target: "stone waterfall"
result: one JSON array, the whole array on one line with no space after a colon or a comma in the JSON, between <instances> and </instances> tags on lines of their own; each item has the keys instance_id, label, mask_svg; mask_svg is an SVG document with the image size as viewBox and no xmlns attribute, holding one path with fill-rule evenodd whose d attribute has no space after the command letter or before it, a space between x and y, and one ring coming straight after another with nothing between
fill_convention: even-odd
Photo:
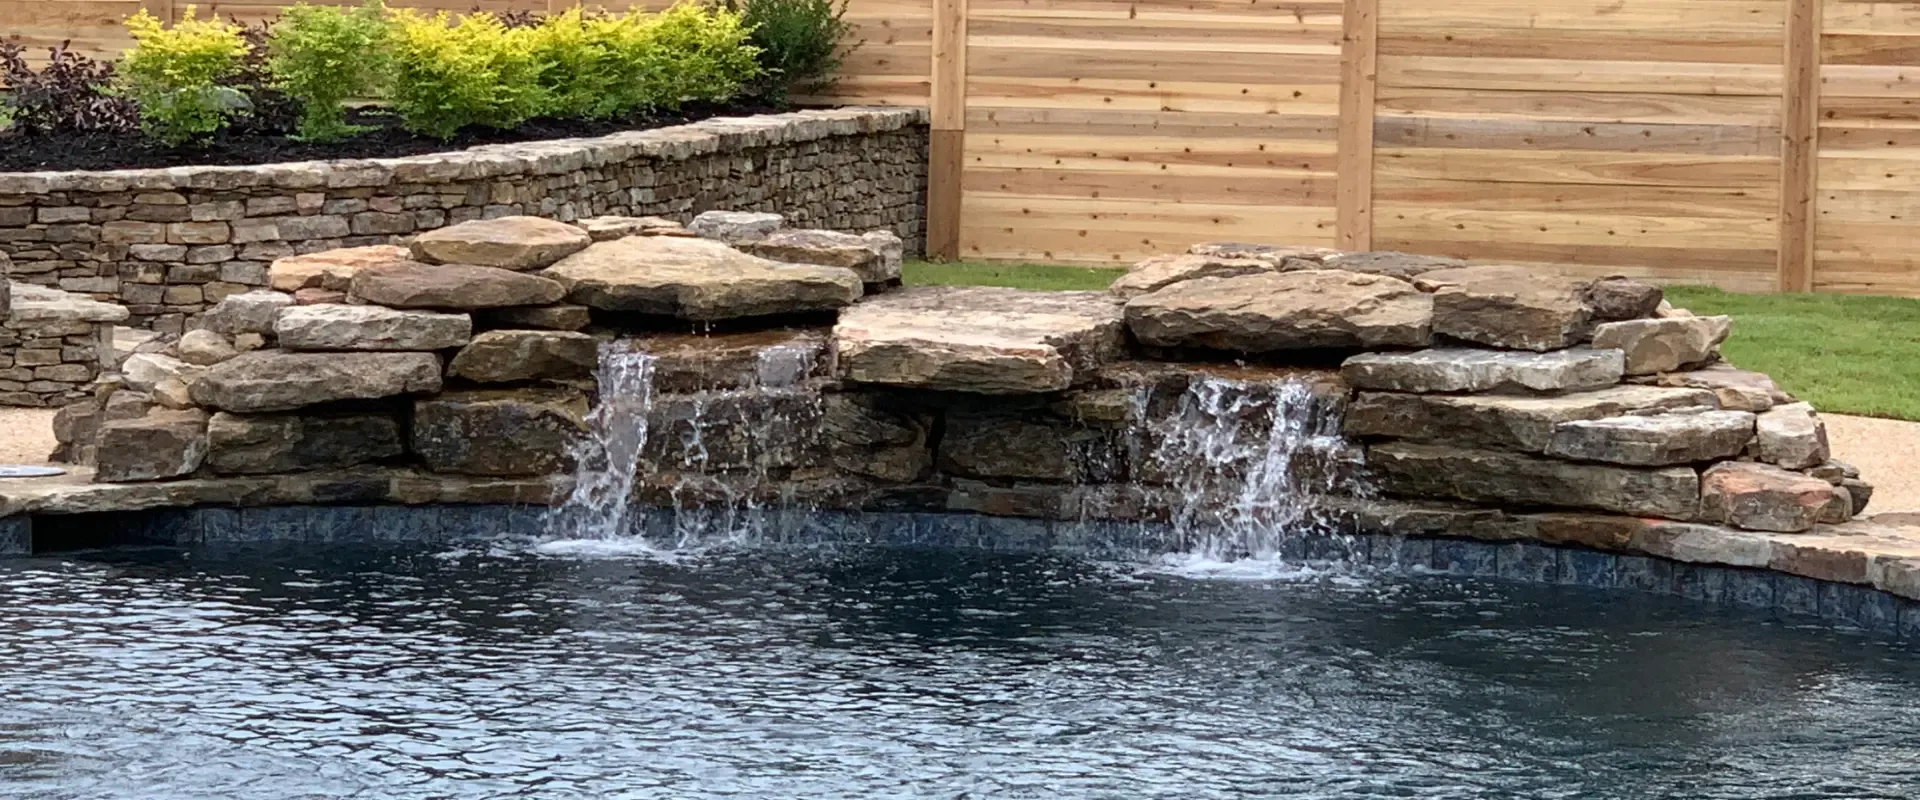
<instances>
[{"instance_id":1,"label":"stone waterfall","mask_svg":"<svg viewBox=\"0 0 1920 800\"><path fill-rule=\"evenodd\" d=\"M548 514L548 534L556 538L587 539L615 538L629 534L633 492L642 452L647 440L654 393L654 356L631 348L618 341L599 346L597 404L587 418L587 432L577 440L570 453L576 465L574 486L565 501Z\"/></svg>"}]
</instances>

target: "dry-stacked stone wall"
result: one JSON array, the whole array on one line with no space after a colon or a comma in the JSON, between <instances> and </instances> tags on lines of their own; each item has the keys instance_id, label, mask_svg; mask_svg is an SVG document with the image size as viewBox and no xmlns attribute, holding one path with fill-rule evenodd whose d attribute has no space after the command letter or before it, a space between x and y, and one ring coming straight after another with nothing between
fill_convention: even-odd
<instances>
[{"instance_id":1,"label":"dry-stacked stone wall","mask_svg":"<svg viewBox=\"0 0 1920 800\"><path fill-rule=\"evenodd\" d=\"M87 297L29 284L13 285L0 279L0 406L59 407L87 396L93 389L92 384L104 371L113 368L113 327L127 318L127 311L117 305L93 301ZM0 270L8 260L0 254Z\"/></svg>"},{"instance_id":2,"label":"dry-stacked stone wall","mask_svg":"<svg viewBox=\"0 0 1920 800\"><path fill-rule=\"evenodd\" d=\"M850 108L704 121L684 126L590 138L475 147L464 151L399 158L220 167L0 174L0 253L13 257L9 278L126 305L132 324L174 334L226 296L266 287L269 265L278 258L345 247L381 244L464 221L513 215L533 215L568 221L604 215L664 216L684 222L703 210L724 209L778 212L802 226L839 230L889 229L916 252L923 241L927 135L923 110Z\"/></svg>"},{"instance_id":3,"label":"dry-stacked stone wall","mask_svg":"<svg viewBox=\"0 0 1920 800\"><path fill-rule=\"evenodd\" d=\"M899 287L900 236L795 228L775 214L705 212L685 227L661 218L599 217L568 224L528 216L469 222L387 244L284 258L270 267L270 290L230 295L167 351L139 354L61 417L62 457L95 464L94 485L0 494L4 513L281 503L528 502L551 504L564 531L619 536L679 524L756 525L789 513L816 527L833 512L888 511L886 541L1090 549L1176 548L1221 556L1332 554L1460 572L1646 589L1767 604L1819 582L1842 618L1894 614L1920 630L1920 601L1920 531L1863 516L1873 489L1854 468L1832 459L1818 414L1765 377L1720 360L1733 321L1671 307L1657 286L1622 278L1586 280L1400 253L1216 243L1140 263L1104 292L1040 292L988 287ZM633 471L609 449L646 422Z\"/></svg>"}]
</instances>

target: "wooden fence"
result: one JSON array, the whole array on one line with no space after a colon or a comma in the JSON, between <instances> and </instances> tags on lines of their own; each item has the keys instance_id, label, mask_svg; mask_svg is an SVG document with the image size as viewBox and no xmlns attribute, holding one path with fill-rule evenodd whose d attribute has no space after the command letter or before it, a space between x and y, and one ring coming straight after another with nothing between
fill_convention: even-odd
<instances>
[{"instance_id":1,"label":"wooden fence","mask_svg":"<svg viewBox=\"0 0 1920 800\"><path fill-rule=\"evenodd\" d=\"M852 0L853 49L833 100L930 106L934 117L931 245L948 257L1116 265L1204 240L1227 239L1398 249L1756 290L1818 290L1920 295L1920 254L1908 249L1920 231L1920 2L1834 0ZM184 10L166 0L0 0L0 30L43 42L71 36L102 52L115 49L118 19L142 5ZM283 0L201 6L245 19L272 16ZM481 0L480 7L545 9L570 0ZM470 9L474 0L413 0L415 5Z\"/></svg>"}]
</instances>

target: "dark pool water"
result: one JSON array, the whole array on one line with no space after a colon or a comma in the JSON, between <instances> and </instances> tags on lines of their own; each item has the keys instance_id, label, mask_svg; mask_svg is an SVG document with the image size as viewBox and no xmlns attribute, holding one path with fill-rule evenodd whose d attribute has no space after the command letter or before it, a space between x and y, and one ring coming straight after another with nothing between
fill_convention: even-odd
<instances>
[{"instance_id":1,"label":"dark pool water","mask_svg":"<svg viewBox=\"0 0 1920 800\"><path fill-rule=\"evenodd\" d=\"M0 798L1206 798L1219 797L1620 798L1914 797L1920 789L1920 654L1893 643L1783 624L1762 614L1705 608L1676 599L1451 579L1347 575L1264 580L1206 580L1054 558L925 551L747 551L678 560L543 555L519 551L316 550L156 552L16 560L0 566Z\"/></svg>"}]
</instances>

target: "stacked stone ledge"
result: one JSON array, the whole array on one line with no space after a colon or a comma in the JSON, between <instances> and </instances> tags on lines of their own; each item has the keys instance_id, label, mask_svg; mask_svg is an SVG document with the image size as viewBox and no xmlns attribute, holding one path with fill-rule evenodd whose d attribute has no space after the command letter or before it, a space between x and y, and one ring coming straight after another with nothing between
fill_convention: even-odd
<instances>
[{"instance_id":1,"label":"stacked stone ledge","mask_svg":"<svg viewBox=\"0 0 1920 800\"><path fill-rule=\"evenodd\" d=\"M417 234L476 219L528 215L571 221L604 216L662 216L684 222L700 211L718 208L781 211L799 227L890 231L915 253L923 240L927 134L925 112L917 109L849 108L712 120L676 127L587 138L476 147L463 151L397 158L260 165L79 172L0 173L0 254L13 257L4 277L126 306L132 325L177 335L226 296L269 287L269 265L284 257L356 246L387 245Z\"/></svg>"},{"instance_id":2,"label":"stacked stone ledge","mask_svg":"<svg viewBox=\"0 0 1920 800\"><path fill-rule=\"evenodd\" d=\"M1183 507L1221 503L1159 456L1169 431L1139 425L1165 416L1195 382L1225 378L1250 397L1296 376L1344 409L1338 424L1357 449L1333 469L1361 462L1380 499L1320 497L1321 510L1366 533L1536 541L1625 551L1871 584L1920 579L1903 558L1840 572L1834 558L1876 538L1855 530L1872 490L1851 467L1831 460L1817 415L1765 378L1718 361L1730 321L1670 308L1654 286L1619 278L1583 281L1423 256L1219 243L1143 262L1106 292L1036 292L986 287L897 287L902 245L892 234L803 230L760 212L706 212L684 227L665 219L603 216L569 224L523 216L471 222L398 244L348 248L280 259L268 272L271 289L228 296L186 337L129 359L92 399L62 412L64 454L98 461L98 481L161 481L205 494L242 478L399 469L425 482L524 481L528 493L569 472L591 406L601 345L616 339L653 357L653 397L635 501L684 508L748 501L818 508L972 512L1058 521L1048 535L1116 536L1104 523L1175 519ZM771 347L795 358L771 365L763 359ZM1248 464L1197 465L1230 475Z\"/></svg>"},{"instance_id":3,"label":"stacked stone ledge","mask_svg":"<svg viewBox=\"0 0 1920 800\"><path fill-rule=\"evenodd\" d=\"M0 406L59 407L86 396L94 379L111 366L113 326L127 319L126 309L70 293L29 284L14 285L0 279ZM0 254L0 275L4 275L8 258Z\"/></svg>"}]
</instances>

